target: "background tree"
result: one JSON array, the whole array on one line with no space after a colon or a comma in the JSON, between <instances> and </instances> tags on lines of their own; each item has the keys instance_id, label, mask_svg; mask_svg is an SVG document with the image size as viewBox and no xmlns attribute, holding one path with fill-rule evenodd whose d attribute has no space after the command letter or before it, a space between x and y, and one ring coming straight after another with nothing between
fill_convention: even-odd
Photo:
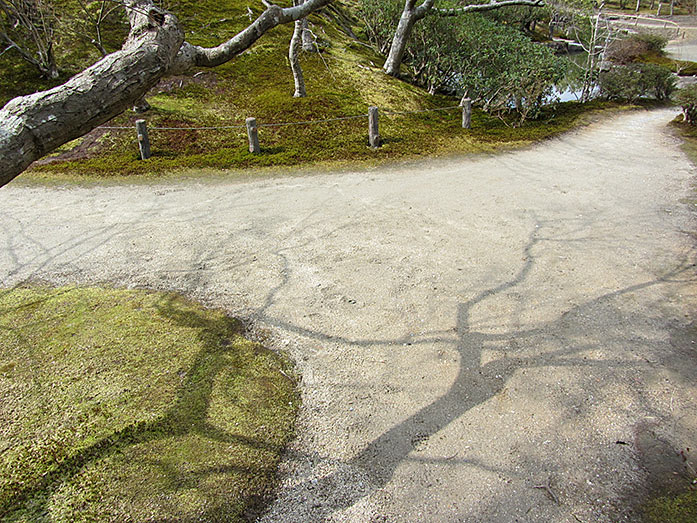
<instances>
[{"instance_id":1,"label":"background tree","mask_svg":"<svg viewBox=\"0 0 697 523\"><path fill-rule=\"evenodd\" d=\"M111 0L73 0L77 7L74 11L80 16L66 17L61 17L59 28L60 32L68 34L75 38L86 40L98 50L102 57L108 53L104 39L104 27L107 22L118 22L123 16L123 7L119 2Z\"/></svg>"},{"instance_id":2,"label":"background tree","mask_svg":"<svg viewBox=\"0 0 697 523\"><path fill-rule=\"evenodd\" d=\"M559 3L549 3L549 7L559 28L575 41L581 44L586 54L586 61L582 64L574 63L576 67L581 67L581 90L580 101L585 102L590 100L596 92L599 84L599 74L605 60L606 54L610 45L617 37L606 17L603 16L604 2L598 4L582 0L582 1Z\"/></svg>"},{"instance_id":3,"label":"background tree","mask_svg":"<svg viewBox=\"0 0 697 523\"><path fill-rule=\"evenodd\" d=\"M289 60L294 80L294 97L306 97L306 91L303 72L299 62L299 54L302 47L303 37L307 23L307 17L294 22L294 31L289 46ZM303 4L304 0L296 0L295 5Z\"/></svg>"},{"instance_id":4,"label":"background tree","mask_svg":"<svg viewBox=\"0 0 697 523\"><path fill-rule=\"evenodd\" d=\"M392 76L398 76L405 49L415 24L429 15L446 16L459 16L467 13L491 11L507 6L520 5L525 5L539 7L544 5L543 0L495 0L482 4L470 4L462 6L447 8L438 8L434 6L435 0L425 0L417 6L417 0L406 0L397 24L384 67L385 72Z\"/></svg>"},{"instance_id":5,"label":"background tree","mask_svg":"<svg viewBox=\"0 0 697 523\"><path fill-rule=\"evenodd\" d=\"M405 49L404 60L411 69L415 83L424 86L432 93L440 90L465 94L487 111L502 117L516 112L515 124L519 124L536 114L542 106L553 98L554 85L561 79L566 69L566 61L555 56L547 47L534 43L515 26L505 25L479 13L463 17L429 17L413 29L412 36ZM389 49L395 19L400 15L397 2L367 0L363 2L362 11L370 41L380 49Z\"/></svg>"},{"instance_id":6,"label":"background tree","mask_svg":"<svg viewBox=\"0 0 697 523\"><path fill-rule=\"evenodd\" d=\"M0 0L0 39L5 47L2 53L14 50L20 54L22 58L36 67L41 75L53 79L57 78L59 74L54 52L54 46L56 39L56 18L54 10L51 4L44 0Z\"/></svg>"}]
</instances>

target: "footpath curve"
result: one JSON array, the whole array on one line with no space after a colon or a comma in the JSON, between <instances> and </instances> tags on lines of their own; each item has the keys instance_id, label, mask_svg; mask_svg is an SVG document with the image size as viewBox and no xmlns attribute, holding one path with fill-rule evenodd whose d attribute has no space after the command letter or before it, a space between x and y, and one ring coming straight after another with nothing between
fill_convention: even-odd
<instances>
[{"instance_id":1,"label":"footpath curve","mask_svg":"<svg viewBox=\"0 0 697 523\"><path fill-rule=\"evenodd\" d=\"M265 521L632 521L638 518L637 506L648 494L684 481L686 472L675 452L697 445L697 363L695 323L695 171L666 127L674 109L624 114L525 150L470 159L437 160L364 172L288 177L252 182L186 181L157 185L46 188L14 183L0 190L0 281L6 287L28 281L146 287L179 291L248 320L251 329L269 344L290 351L302 374L303 406L296 439L282 468L284 483Z\"/></svg>"}]
</instances>

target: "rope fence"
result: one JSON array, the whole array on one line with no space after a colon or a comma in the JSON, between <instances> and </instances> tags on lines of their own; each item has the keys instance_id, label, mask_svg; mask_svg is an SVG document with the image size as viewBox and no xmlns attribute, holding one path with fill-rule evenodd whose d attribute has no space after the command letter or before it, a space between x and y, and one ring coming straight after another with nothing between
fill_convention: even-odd
<instances>
[{"instance_id":1,"label":"rope fence","mask_svg":"<svg viewBox=\"0 0 697 523\"><path fill-rule=\"evenodd\" d=\"M295 122L257 123L256 118L251 117L246 119L245 124L217 126L181 127L148 127L146 121L142 119L135 121L135 128L140 151L141 160L146 160L151 157L149 130L164 131L184 130L188 131L246 129L249 143L249 151L253 154L261 154L258 132L259 127L268 128L316 124L368 118L368 141L371 148L379 148L381 144L379 130L378 107L370 106L367 114ZM459 105L409 111L398 111L382 110L386 116L402 116L429 112L444 111L460 108L462 112L462 127L468 130L471 126L471 117L472 103L469 98L464 98ZM133 130L133 127L123 126L100 126L96 129L111 130Z\"/></svg>"}]
</instances>

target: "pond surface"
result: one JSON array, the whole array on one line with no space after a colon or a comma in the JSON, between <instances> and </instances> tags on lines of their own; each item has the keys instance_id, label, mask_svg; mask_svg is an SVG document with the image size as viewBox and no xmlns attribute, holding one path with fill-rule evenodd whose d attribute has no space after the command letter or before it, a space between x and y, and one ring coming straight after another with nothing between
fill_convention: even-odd
<instances>
[{"instance_id":1,"label":"pond surface","mask_svg":"<svg viewBox=\"0 0 697 523\"><path fill-rule=\"evenodd\" d=\"M577 101L581 98L583 83L583 78L587 64L588 56L588 52L579 52L567 53L561 56L569 62L567 73L560 83L556 85L554 94L559 102ZM594 95L597 95L598 90L594 89Z\"/></svg>"}]
</instances>

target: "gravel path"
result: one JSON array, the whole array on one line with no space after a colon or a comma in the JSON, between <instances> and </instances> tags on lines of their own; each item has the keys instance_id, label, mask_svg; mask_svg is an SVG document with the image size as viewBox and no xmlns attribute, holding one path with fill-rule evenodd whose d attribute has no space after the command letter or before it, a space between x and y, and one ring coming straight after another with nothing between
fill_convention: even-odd
<instances>
[{"instance_id":1,"label":"gravel path","mask_svg":"<svg viewBox=\"0 0 697 523\"><path fill-rule=\"evenodd\" d=\"M301 371L304 403L296 439L282 468L283 486L265 521L621 521L638 519L637 504L651 492L685 484L687 473L676 453L697 444L695 229L694 170L666 128L675 110L624 114L526 150L471 159L439 160L365 172L287 177L244 183L205 181L155 185L53 188L12 185L0 189L0 281L8 287L31 279L61 284L108 284L177 290L249 320L251 330L271 345L291 351Z\"/></svg>"}]
</instances>

